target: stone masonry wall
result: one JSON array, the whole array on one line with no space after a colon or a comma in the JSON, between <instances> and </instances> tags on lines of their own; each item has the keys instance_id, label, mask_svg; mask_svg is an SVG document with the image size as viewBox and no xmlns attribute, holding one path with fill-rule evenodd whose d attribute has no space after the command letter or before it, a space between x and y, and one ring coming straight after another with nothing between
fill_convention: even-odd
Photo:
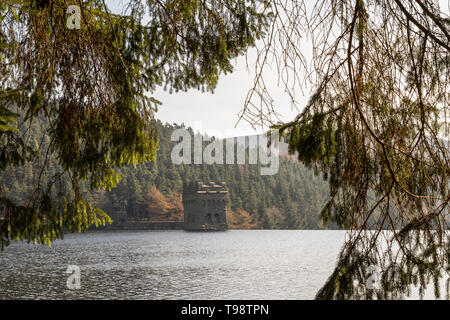
<instances>
[{"instance_id":1,"label":"stone masonry wall","mask_svg":"<svg viewBox=\"0 0 450 320\"><path fill-rule=\"evenodd\" d=\"M184 223L185 230L226 230L228 227L226 219L226 211L228 191L227 191L225 183L219 183L211 182L207 183L199 182L197 183L185 184L183 187Z\"/></svg>"}]
</instances>

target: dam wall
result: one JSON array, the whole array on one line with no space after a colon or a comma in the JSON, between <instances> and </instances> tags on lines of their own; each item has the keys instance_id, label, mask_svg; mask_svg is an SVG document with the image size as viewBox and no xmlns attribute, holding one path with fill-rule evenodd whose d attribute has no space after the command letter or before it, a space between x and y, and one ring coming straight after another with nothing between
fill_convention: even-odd
<instances>
[{"instance_id":1,"label":"dam wall","mask_svg":"<svg viewBox=\"0 0 450 320\"><path fill-rule=\"evenodd\" d=\"M113 223L112 225L102 228L104 230L184 230L184 221L160 221L156 222L140 221L122 221L124 222Z\"/></svg>"}]
</instances>

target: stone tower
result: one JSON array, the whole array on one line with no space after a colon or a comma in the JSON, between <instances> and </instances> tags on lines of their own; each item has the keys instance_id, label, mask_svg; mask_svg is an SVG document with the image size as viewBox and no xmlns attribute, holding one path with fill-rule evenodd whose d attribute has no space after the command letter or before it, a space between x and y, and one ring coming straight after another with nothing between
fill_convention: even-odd
<instances>
[{"instance_id":1,"label":"stone tower","mask_svg":"<svg viewBox=\"0 0 450 320\"><path fill-rule=\"evenodd\" d=\"M198 182L196 183L184 183L183 188L184 224L184 230L208 230L212 231L221 230L227 230L226 211L228 191L224 182L220 183L209 182L209 183Z\"/></svg>"}]
</instances>

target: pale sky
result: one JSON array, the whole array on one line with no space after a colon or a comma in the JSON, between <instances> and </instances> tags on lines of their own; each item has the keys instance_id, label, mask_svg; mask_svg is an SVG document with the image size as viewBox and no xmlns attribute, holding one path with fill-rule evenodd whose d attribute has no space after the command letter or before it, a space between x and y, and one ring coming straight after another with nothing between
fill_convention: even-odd
<instances>
[{"instance_id":1,"label":"pale sky","mask_svg":"<svg viewBox=\"0 0 450 320\"><path fill-rule=\"evenodd\" d=\"M163 103L154 117L164 122L182 124L192 127L196 131L221 138L233 136L251 135L262 133L261 129L255 131L247 122L242 121L235 127L238 120L238 113L242 110L248 91L253 87L254 77L254 64L256 60L256 50L253 48L248 51L247 57L240 57L233 62L234 72L227 75L222 75L216 88L214 94L193 90L186 92L170 93L160 88L152 95ZM275 109L281 116L281 120L285 122L293 120L300 111L292 109L290 100L277 83L278 79L276 70L265 69L264 78L272 96L275 102ZM108 7L115 13L120 13L126 0L107 0ZM301 106L305 105L309 97L309 90L300 91L296 89L296 102ZM450 0L439 0L440 6L444 13L449 15ZM313 6L315 2L311 0L308 4Z\"/></svg>"},{"instance_id":2,"label":"pale sky","mask_svg":"<svg viewBox=\"0 0 450 320\"><path fill-rule=\"evenodd\" d=\"M256 131L246 122L242 121L236 126L238 119L238 114L242 109L248 92L253 85L254 77L253 68L247 70L245 57L241 57L234 61L235 71L231 74L223 75L219 80L218 85L213 94L207 92L203 93L195 90L170 94L162 89L155 92L155 97L164 103L163 104L156 116L160 120L171 123L184 123L189 126L193 127L195 131L205 132L211 135L222 137L249 135L257 133L262 133L262 130ZM266 72L266 78L272 85L273 97L276 102L276 110L283 115L282 121L289 121L293 119L298 112L291 109L289 100L277 86L277 77L275 72L272 74ZM249 69L253 66L255 59L254 48L248 56Z\"/></svg>"},{"instance_id":3,"label":"pale sky","mask_svg":"<svg viewBox=\"0 0 450 320\"><path fill-rule=\"evenodd\" d=\"M219 82L213 94L194 90L186 92L170 93L160 88L152 95L163 103L154 117L164 122L182 124L192 127L196 131L221 138L233 136L251 135L264 132L260 129L256 132L247 122L242 121L235 127L238 120L238 113L242 110L248 91L253 87L254 77L254 64L256 60L256 49L250 49L247 55L248 71L245 56L240 57L233 62L234 72L220 77ZM275 71L266 70L265 79L270 86L272 96L276 102L276 109L282 116L282 121L291 121L299 112L292 110L290 100L277 86L277 75ZM126 0L113 1L107 0L108 7L115 13L120 13ZM297 96L297 101L302 101L301 96ZM305 103L308 97L304 97Z\"/></svg>"}]
</instances>

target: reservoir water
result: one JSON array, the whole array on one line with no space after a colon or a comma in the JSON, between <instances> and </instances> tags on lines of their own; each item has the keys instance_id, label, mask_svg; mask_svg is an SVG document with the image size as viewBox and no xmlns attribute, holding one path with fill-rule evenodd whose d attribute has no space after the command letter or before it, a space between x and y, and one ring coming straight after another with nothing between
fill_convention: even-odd
<instances>
[{"instance_id":1,"label":"reservoir water","mask_svg":"<svg viewBox=\"0 0 450 320\"><path fill-rule=\"evenodd\" d=\"M0 254L0 299L312 299L334 269L337 256L345 238L345 231L314 231L234 230L223 232L189 232L174 230L170 231L124 231L92 232L84 234L67 234L64 240L56 241L51 247L21 243L13 243ZM79 266L81 289L73 290L67 289L67 279L72 274L66 273L69 265Z\"/></svg>"}]
</instances>

